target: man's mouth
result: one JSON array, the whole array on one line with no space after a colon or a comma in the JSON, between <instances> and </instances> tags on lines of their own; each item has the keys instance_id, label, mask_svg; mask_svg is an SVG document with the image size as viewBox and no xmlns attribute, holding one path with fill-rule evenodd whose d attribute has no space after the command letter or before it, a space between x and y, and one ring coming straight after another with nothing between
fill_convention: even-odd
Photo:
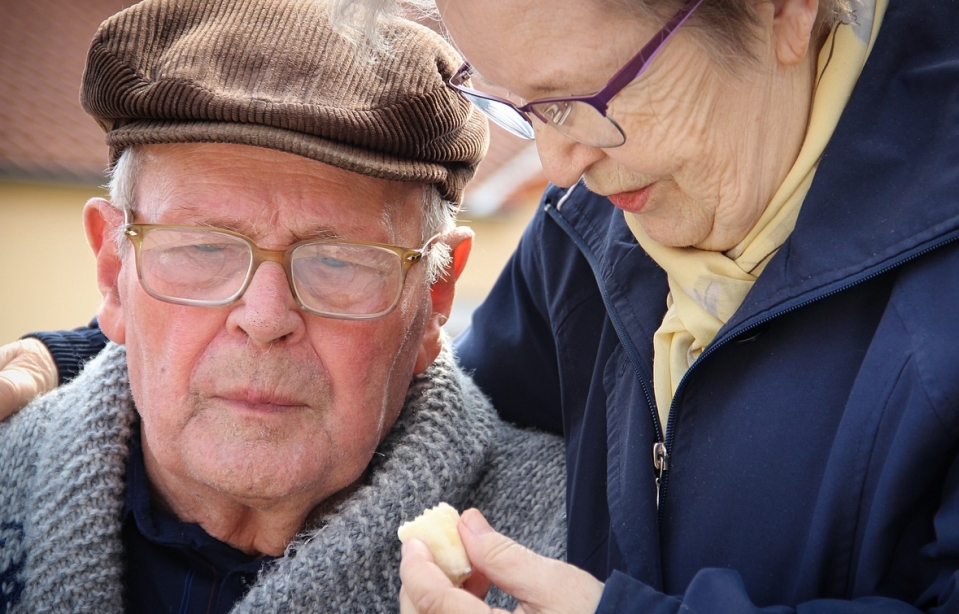
<instances>
[{"instance_id":1,"label":"man's mouth","mask_svg":"<svg viewBox=\"0 0 959 614\"><path fill-rule=\"evenodd\" d=\"M297 410L307 406L302 402L286 397L252 391L243 391L222 394L218 396L231 405L251 411L274 413L279 413Z\"/></svg>"}]
</instances>

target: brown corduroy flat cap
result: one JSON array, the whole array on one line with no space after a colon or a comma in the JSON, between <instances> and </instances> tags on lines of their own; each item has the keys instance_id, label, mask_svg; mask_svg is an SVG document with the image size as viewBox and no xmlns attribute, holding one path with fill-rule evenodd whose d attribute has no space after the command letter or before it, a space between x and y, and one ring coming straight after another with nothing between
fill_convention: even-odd
<instances>
[{"instance_id":1,"label":"brown corduroy flat cap","mask_svg":"<svg viewBox=\"0 0 959 614\"><path fill-rule=\"evenodd\" d=\"M81 87L81 106L104 127L113 165L124 148L137 144L219 142L259 146L296 154L357 173L384 179L437 184L444 198L460 203L464 187L487 149L488 134L485 118L445 84L462 60L438 34L413 22L391 23L383 34L389 48L371 59L336 32L324 0L146 0L104 21L92 42Z\"/></svg>"}]
</instances>

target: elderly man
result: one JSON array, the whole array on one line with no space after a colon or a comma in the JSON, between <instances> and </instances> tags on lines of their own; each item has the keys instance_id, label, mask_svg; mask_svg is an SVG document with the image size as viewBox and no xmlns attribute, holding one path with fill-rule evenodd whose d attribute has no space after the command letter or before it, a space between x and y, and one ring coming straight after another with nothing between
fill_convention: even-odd
<instances>
[{"instance_id":1,"label":"elderly man","mask_svg":"<svg viewBox=\"0 0 959 614\"><path fill-rule=\"evenodd\" d=\"M313 0L148 0L104 22L92 43L82 86L82 105L105 129L112 156L111 201L92 199L84 209L84 223L97 263L101 327L112 343L69 385L39 400L0 425L0 611L188 612L376 612L397 610L398 524L443 499L458 507L477 506L513 536L541 552L563 556L564 527L562 443L551 436L520 431L500 423L480 393L455 366L441 333L458 275L469 251L470 233L453 225L453 210L486 145L485 121L443 84L460 60L437 35L414 24L392 24L379 57L354 59L354 48L332 30L323 5Z\"/></svg>"}]
</instances>

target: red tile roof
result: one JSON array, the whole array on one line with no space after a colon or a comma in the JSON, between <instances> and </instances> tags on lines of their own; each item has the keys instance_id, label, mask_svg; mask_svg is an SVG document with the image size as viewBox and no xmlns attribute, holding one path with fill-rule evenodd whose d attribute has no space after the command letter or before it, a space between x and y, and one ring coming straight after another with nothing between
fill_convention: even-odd
<instances>
[{"instance_id":1,"label":"red tile roof","mask_svg":"<svg viewBox=\"0 0 959 614\"><path fill-rule=\"evenodd\" d=\"M30 0L4 2L0 24L0 176L60 180L102 181L102 171L108 160L101 129L79 108L78 91L88 46L99 22L134 2L120 0Z\"/></svg>"},{"instance_id":2,"label":"red tile roof","mask_svg":"<svg viewBox=\"0 0 959 614\"><path fill-rule=\"evenodd\" d=\"M79 107L78 90L89 43L100 22L135 2L128 0L9 0L0 11L0 177L101 183L108 156L101 129ZM494 127L488 156L479 167L474 183L478 183L515 157L529 142L516 138ZM533 177L535 184L546 183L541 177Z\"/></svg>"}]
</instances>

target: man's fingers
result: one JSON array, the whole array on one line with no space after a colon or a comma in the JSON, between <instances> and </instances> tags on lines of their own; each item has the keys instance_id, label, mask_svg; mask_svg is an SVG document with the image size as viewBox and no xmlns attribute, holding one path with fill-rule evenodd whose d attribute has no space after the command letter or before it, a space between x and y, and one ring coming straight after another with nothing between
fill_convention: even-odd
<instances>
[{"instance_id":1,"label":"man's fingers","mask_svg":"<svg viewBox=\"0 0 959 614\"><path fill-rule=\"evenodd\" d=\"M461 518L460 533L472 565L495 585L521 602L523 611L530 613L580 613L590 614L595 611L602 594L603 584L586 572L566 563L540 556L492 529L479 511L472 509L464 512Z\"/></svg>"},{"instance_id":2,"label":"man's fingers","mask_svg":"<svg viewBox=\"0 0 959 614\"><path fill-rule=\"evenodd\" d=\"M475 569L473 569L470 576L463 583L462 588L480 599L485 599L492 584L482 573Z\"/></svg>"},{"instance_id":3,"label":"man's fingers","mask_svg":"<svg viewBox=\"0 0 959 614\"><path fill-rule=\"evenodd\" d=\"M400 595L401 614L490 614L501 610L492 610L482 601L468 591L455 587L434 562L428 547L422 542L416 539L411 539L402 546L403 556L400 567L400 573L402 584Z\"/></svg>"},{"instance_id":4,"label":"man's fingers","mask_svg":"<svg viewBox=\"0 0 959 614\"><path fill-rule=\"evenodd\" d=\"M44 344L35 338L27 338L0 347L0 420L4 419L37 396L56 387L57 381L57 369L52 357Z\"/></svg>"},{"instance_id":5,"label":"man's fingers","mask_svg":"<svg viewBox=\"0 0 959 614\"><path fill-rule=\"evenodd\" d=\"M417 611L404 586L401 585L399 596L400 608L400 614L416 614Z\"/></svg>"},{"instance_id":6,"label":"man's fingers","mask_svg":"<svg viewBox=\"0 0 959 614\"><path fill-rule=\"evenodd\" d=\"M0 370L0 420L4 420L23 405L21 392L17 383L11 381L9 377Z\"/></svg>"},{"instance_id":7,"label":"man's fingers","mask_svg":"<svg viewBox=\"0 0 959 614\"><path fill-rule=\"evenodd\" d=\"M476 509L463 512L458 529L479 582L485 585L489 581L521 602L517 614L592 614L598 606L604 585L587 573L563 562L539 556L494 530ZM400 574L403 583L399 598L402 614L490 614L502 610L492 610L482 601L468 591L455 587L435 563L427 546L418 540L412 539L404 543Z\"/></svg>"}]
</instances>

